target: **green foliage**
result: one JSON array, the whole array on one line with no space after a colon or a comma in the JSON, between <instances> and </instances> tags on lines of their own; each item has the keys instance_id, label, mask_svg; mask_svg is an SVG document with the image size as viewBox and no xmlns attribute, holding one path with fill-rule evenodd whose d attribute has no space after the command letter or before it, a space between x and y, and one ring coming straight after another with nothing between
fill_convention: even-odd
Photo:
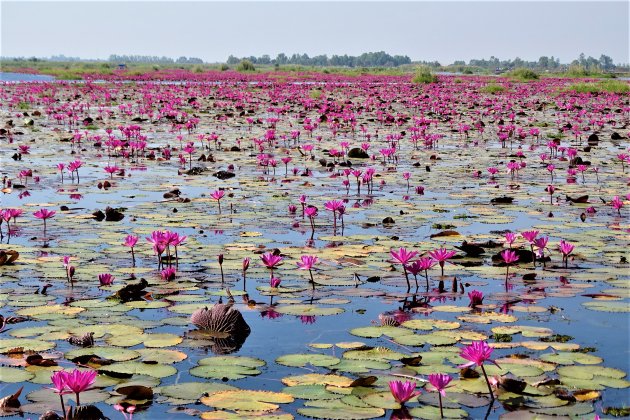
<instances>
[{"instance_id":1,"label":"green foliage","mask_svg":"<svg viewBox=\"0 0 630 420\"><path fill-rule=\"evenodd\" d=\"M254 65L251 61L247 60L241 60L241 61L236 68L237 71L242 72L252 72L256 70Z\"/></svg>"},{"instance_id":2,"label":"green foliage","mask_svg":"<svg viewBox=\"0 0 630 420\"><path fill-rule=\"evenodd\" d=\"M485 86L481 88L480 89L481 92L485 93L494 94L499 92L503 92L506 90L505 87L496 83L490 83Z\"/></svg>"},{"instance_id":3,"label":"green foliage","mask_svg":"<svg viewBox=\"0 0 630 420\"><path fill-rule=\"evenodd\" d=\"M313 99L320 99L322 92L320 89L314 89L309 92L309 97Z\"/></svg>"},{"instance_id":4,"label":"green foliage","mask_svg":"<svg viewBox=\"0 0 630 420\"><path fill-rule=\"evenodd\" d=\"M605 80L595 83L590 83L584 82L572 84L564 89L566 91L572 91L578 93L616 93L618 94L630 92L630 86L627 82L609 79L611 80Z\"/></svg>"},{"instance_id":5,"label":"green foliage","mask_svg":"<svg viewBox=\"0 0 630 420\"><path fill-rule=\"evenodd\" d=\"M517 68L507 73L507 76L517 80L524 81L535 80L539 79L539 74L534 71L530 69L524 68Z\"/></svg>"},{"instance_id":6,"label":"green foliage","mask_svg":"<svg viewBox=\"0 0 630 420\"><path fill-rule=\"evenodd\" d=\"M229 65L228 65L224 63L225 64L221 64L219 68L220 71L226 71L230 69Z\"/></svg>"},{"instance_id":7,"label":"green foliage","mask_svg":"<svg viewBox=\"0 0 630 420\"><path fill-rule=\"evenodd\" d=\"M413 78L412 82L416 84L423 84L434 83L438 81L437 75L433 74L431 69L425 66L422 66L417 69Z\"/></svg>"}]
</instances>

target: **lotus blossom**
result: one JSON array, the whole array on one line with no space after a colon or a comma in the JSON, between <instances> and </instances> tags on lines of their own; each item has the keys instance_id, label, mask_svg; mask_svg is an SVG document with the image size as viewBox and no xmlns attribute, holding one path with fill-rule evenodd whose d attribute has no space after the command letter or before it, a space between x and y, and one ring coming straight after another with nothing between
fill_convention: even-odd
<instances>
[{"instance_id":1,"label":"lotus blossom","mask_svg":"<svg viewBox=\"0 0 630 420\"><path fill-rule=\"evenodd\" d=\"M139 237L137 236L131 235L127 235L124 242L123 241L123 246L129 247L131 249L132 259L132 264L135 268L135 257L134 248L138 241Z\"/></svg>"},{"instance_id":2,"label":"lotus blossom","mask_svg":"<svg viewBox=\"0 0 630 420\"><path fill-rule=\"evenodd\" d=\"M434 267L438 262L429 257L421 257L420 259L413 262L406 267L409 271L413 275L416 282L416 287L418 287L417 279L417 275L422 271L424 271L427 291L429 289L429 285L428 270Z\"/></svg>"},{"instance_id":3,"label":"lotus blossom","mask_svg":"<svg viewBox=\"0 0 630 420\"><path fill-rule=\"evenodd\" d=\"M565 267L566 269L568 265L568 257L570 256L574 249L574 245L570 243L563 240L561 240L558 246L558 248L563 255L563 260Z\"/></svg>"},{"instance_id":4,"label":"lotus blossom","mask_svg":"<svg viewBox=\"0 0 630 420\"><path fill-rule=\"evenodd\" d=\"M219 214L221 214L221 210L220 201L223 197L225 193L223 190L216 190L209 196L213 199L217 201L218 205Z\"/></svg>"},{"instance_id":5,"label":"lotus blossom","mask_svg":"<svg viewBox=\"0 0 630 420\"><path fill-rule=\"evenodd\" d=\"M444 265L446 261L456 255L456 252L447 250L444 248L440 248L429 252L429 254L432 258L438 262L441 268L441 276L444 277Z\"/></svg>"},{"instance_id":6,"label":"lotus blossom","mask_svg":"<svg viewBox=\"0 0 630 420\"><path fill-rule=\"evenodd\" d=\"M81 371L81 370L76 369L70 372L65 372L64 378L64 382L67 387L76 395L76 403L78 407L80 404L79 394L84 391L88 390L93 384L98 373L94 370Z\"/></svg>"},{"instance_id":7,"label":"lotus blossom","mask_svg":"<svg viewBox=\"0 0 630 420\"><path fill-rule=\"evenodd\" d=\"M315 284L312 273L312 269L317 262L318 262L318 257L316 256L308 255L304 255L302 256L301 257L301 261L297 262L297 265L300 270L308 270L309 272L310 277L310 281L314 288Z\"/></svg>"},{"instance_id":8,"label":"lotus blossom","mask_svg":"<svg viewBox=\"0 0 630 420\"><path fill-rule=\"evenodd\" d=\"M421 391L415 391L416 383L412 381L389 381L389 387L391 392L395 400L402 405L411 399L421 394Z\"/></svg>"},{"instance_id":9,"label":"lotus blossom","mask_svg":"<svg viewBox=\"0 0 630 420\"><path fill-rule=\"evenodd\" d=\"M482 305L484 297L482 292L477 290L472 290L474 291L468 292L468 295L470 302L468 306L474 308L478 305Z\"/></svg>"},{"instance_id":10,"label":"lotus blossom","mask_svg":"<svg viewBox=\"0 0 630 420\"><path fill-rule=\"evenodd\" d=\"M101 286L108 286L112 284L115 279L112 275L108 273L103 273L105 274L100 274L99 273L98 278L100 285Z\"/></svg>"},{"instance_id":11,"label":"lotus blossom","mask_svg":"<svg viewBox=\"0 0 630 420\"><path fill-rule=\"evenodd\" d=\"M413 258L419 253L415 251L409 251L405 248L401 248L397 251L393 250L389 252L391 256L395 261L400 263L403 267L405 278L407 282L408 288L408 292L410 289L410 284L408 276L407 265L411 260Z\"/></svg>"},{"instance_id":12,"label":"lotus blossom","mask_svg":"<svg viewBox=\"0 0 630 420\"><path fill-rule=\"evenodd\" d=\"M271 277L270 280L270 287L275 288L279 287L280 283L281 283L281 279L276 277Z\"/></svg>"},{"instance_id":13,"label":"lotus blossom","mask_svg":"<svg viewBox=\"0 0 630 420\"><path fill-rule=\"evenodd\" d=\"M46 220L55 216L56 212L43 208L41 209L36 211L32 214L37 218L42 219L44 223L44 235L46 231Z\"/></svg>"},{"instance_id":14,"label":"lotus blossom","mask_svg":"<svg viewBox=\"0 0 630 420\"><path fill-rule=\"evenodd\" d=\"M162 279L166 281L171 281L175 279L176 275L176 269L172 267L168 267L160 272Z\"/></svg>"},{"instance_id":15,"label":"lotus blossom","mask_svg":"<svg viewBox=\"0 0 630 420\"><path fill-rule=\"evenodd\" d=\"M442 419L444 417L443 412L442 397L446 397L445 388L446 390L447 385L451 382L452 378L451 376L446 374L435 373L429 375L428 380L433 389L439 393L438 398L439 398L440 414Z\"/></svg>"},{"instance_id":16,"label":"lotus blossom","mask_svg":"<svg viewBox=\"0 0 630 420\"><path fill-rule=\"evenodd\" d=\"M487 383L491 399L494 401L494 395L483 364L488 361L498 366L497 363L490 359L493 349L484 341L475 341L460 352L461 357L469 361L468 363L459 366L460 369L477 365L481 368Z\"/></svg>"}]
</instances>

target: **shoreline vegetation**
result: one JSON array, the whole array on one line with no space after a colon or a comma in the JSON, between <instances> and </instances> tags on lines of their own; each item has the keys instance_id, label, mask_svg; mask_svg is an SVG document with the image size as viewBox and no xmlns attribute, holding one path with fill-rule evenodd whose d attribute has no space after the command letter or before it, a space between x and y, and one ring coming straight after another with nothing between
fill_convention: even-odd
<instances>
[{"instance_id":1,"label":"shoreline vegetation","mask_svg":"<svg viewBox=\"0 0 630 420\"><path fill-rule=\"evenodd\" d=\"M382 51L354 56L320 56L310 57L305 54L279 55L273 60L268 55L238 58L231 55L225 63L205 63L199 58L180 57L176 60L168 57L112 55L106 60L91 60L74 57L56 56L48 58L0 57L0 71L49 75L62 80L94 79L103 76L120 76L130 78L136 76L165 71L183 70L198 74L215 71L223 72L234 71L241 73L309 73L348 76L408 76L424 83L437 81L431 74L450 73L460 76L472 75L483 76L495 75L523 82L535 80L541 77L566 78L583 78L604 79L630 76L630 67L626 64L614 64L612 58L602 54L599 59L582 55L568 64L561 64L557 58L544 56L535 61L525 61L519 58L512 60L500 60L494 56L489 59L473 59L467 63L459 60L445 66L436 61L421 61L413 62L406 56L390 55Z\"/></svg>"}]
</instances>

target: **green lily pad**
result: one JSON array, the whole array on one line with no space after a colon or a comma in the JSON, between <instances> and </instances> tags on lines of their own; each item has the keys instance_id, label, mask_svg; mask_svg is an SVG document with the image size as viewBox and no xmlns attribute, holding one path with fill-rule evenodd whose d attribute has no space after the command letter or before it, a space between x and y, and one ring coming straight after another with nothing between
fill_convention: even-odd
<instances>
[{"instance_id":1,"label":"green lily pad","mask_svg":"<svg viewBox=\"0 0 630 420\"><path fill-rule=\"evenodd\" d=\"M207 397L201 398L201 402L208 406L220 409L225 409L262 412L265 411L273 411L279 408L277 404L294 402L293 396L283 393L263 391L241 390L231 390L215 393Z\"/></svg>"},{"instance_id":2,"label":"green lily pad","mask_svg":"<svg viewBox=\"0 0 630 420\"><path fill-rule=\"evenodd\" d=\"M374 407L370 408L364 408L347 406L343 408L301 408L296 411L303 416L320 419L343 420L352 420L369 419L382 417L385 413L383 409Z\"/></svg>"},{"instance_id":3,"label":"green lily pad","mask_svg":"<svg viewBox=\"0 0 630 420\"><path fill-rule=\"evenodd\" d=\"M199 360L199 366L195 367L190 370L190 374L194 376L205 378L221 379L225 378L234 380L257 375L261 373L257 368L265 365L265 362L259 359L247 357L229 356L222 356L218 357L212 357Z\"/></svg>"},{"instance_id":4,"label":"green lily pad","mask_svg":"<svg viewBox=\"0 0 630 420\"><path fill-rule=\"evenodd\" d=\"M442 418L440 414L440 408L428 405L423 405L425 406L412 408L408 411L410 415L414 416L414 418L429 419L438 419ZM465 410L452 408L443 408L444 418L453 419L468 418L468 414Z\"/></svg>"},{"instance_id":5,"label":"green lily pad","mask_svg":"<svg viewBox=\"0 0 630 420\"><path fill-rule=\"evenodd\" d=\"M15 383L28 381L34 377L35 375L22 369L15 368L9 367L0 367L0 377L3 382L11 383Z\"/></svg>"},{"instance_id":6,"label":"green lily pad","mask_svg":"<svg viewBox=\"0 0 630 420\"><path fill-rule=\"evenodd\" d=\"M155 389L155 392L170 398L175 398L181 400L192 401L196 401L205 394L211 394L218 392L229 390L234 390L237 388L226 384L214 382L185 382L174 385L163 386Z\"/></svg>"},{"instance_id":7,"label":"green lily pad","mask_svg":"<svg viewBox=\"0 0 630 420\"><path fill-rule=\"evenodd\" d=\"M292 354L284 355L276 359L276 363L286 366L297 367L303 367L307 365L322 367L330 367L339 363L340 359L336 357L319 354L310 354L307 353L303 354Z\"/></svg>"},{"instance_id":8,"label":"green lily pad","mask_svg":"<svg viewBox=\"0 0 630 420\"><path fill-rule=\"evenodd\" d=\"M123 362L101 367L98 371L105 373L109 372L125 374L140 375L146 375L158 378L168 377L177 373L177 369L172 366L160 364L147 364L140 362L135 362L132 361L128 362Z\"/></svg>"}]
</instances>

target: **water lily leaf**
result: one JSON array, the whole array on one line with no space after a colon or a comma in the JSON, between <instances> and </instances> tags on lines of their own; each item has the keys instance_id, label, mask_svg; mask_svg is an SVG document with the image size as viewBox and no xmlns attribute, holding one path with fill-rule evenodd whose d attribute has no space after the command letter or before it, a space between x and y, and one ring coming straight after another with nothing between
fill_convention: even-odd
<instances>
[{"instance_id":1,"label":"water lily leaf","mask_svg":"<svg viewBox=\"0 0 630 420\"><path fill-rule=\"evenodd\" d=\"M350 360L343 358L341 362L331 367L336 371L341 372L356 373L367 373L374 370L387 370L391 367L389 363L384 361L378 360Z\"/></svg>"},{"instance_id":2,"label":"water lily leaf","mask_svg":"<svg viewBox=\"0 0 630 420\"><path fill-rule=\"evenodd\" d=\"M327 391L325 385L296 385L298 386L285 387L281 392L292 395L295 398L309 400L322 400L335 399L340 398L340 395L332 393Z\"/></svg>"},{"instance_id":3,"label":"water lily leaf","mask_svg":"<svg viewBox=\"0 0 630 420\"><path fill-rule=\"evenodd\" d=\"M0 367L0 377L3 382L12 383L23 382L27 381L31 379L35 376L34 374L25 370L16 368L8 367Z\"/></svg>"},{"instance_id":4,"label":"water lily leaf","mask_svg":"<svg viewBox=\"0 0 630 420\"><path fill-rule=\"evenodd\" d=\"M540 356L540 360L554 363L564 365L571 365L576 363L588 365L594 365L602 363L603 360L599 357L592 355L583 353L575 352L560 352L556 353L547 353Z\"/></svg>"},{"instance_id":5,"label":"water lily leaf","mask_svg":"<svg viewBox=\"0 0 630 420\"><path fill-rule=\"evenodd\" d=\"M452 322L436 319L414 319L412 320L406 321L401 325L404 327L417 330L432 330L433 328L440 329L444 329L448 330L460 328L460 323L456 322Z\"/></svg>"},{"instance_id":6,"label":"water lily leaf","mask_svg":"<svg viewBox=\"0 0 630 420\"><path fill-rule=\"evenodd\" d=\"M391 393L392 392L373 392L369 394L361 397L361 401L371 406L386 409L397 409L401 407L399 403L395 400Z\"/></svg>"},{"instance_id":7,"label":"water lily leaf","mask_svg":"<svg viewBox=\"0 0 630 420\"><path fill-rule=\"evenodd\" d=\"M288 386L309 385L333 385L339 387L349 387L353 383L353 379L338 375L331 374L327 375L321 374L304 374L306 375L291 376L283 378L282 383Z\"/></svg>"},{"instance_id":8,"label":"water lily leaf","mask_svg":"<svg viewBox=\"0 0 630 420\"><path fill-rule=\"evenodd\" d=\"M383 335L394 338L405 335L411 335L414 333L408 329L398 327L390 326L371 326L369 327L361 327L350 330L350 334L361 337L370 338L377 338Z\"/></svg>"},{"instance_id":9,"label":"water lily leaf","mask_svg":"<svg viewBox=\"0 0 630 420\"><path fill-rule=\"evenodd\" d=\"M625 313L630 312L630 303L626 302L602 301L591 301L582 303L582 305L591 310L598 311L606 312Z\"/></svg>"},{"instance_id":10,"label":"water lily leaf","mask_svg":"<svg viewBox=\"0 0 630 420\"><path fill-rule=\"evenodd\" d=\"M346 351L343 355L344 359L357 360L372 360L376 361L399 360L407 355L397 352L385 347L377 347L373 348L364 350L352 350Z\"/></svg>"},{"instance_id":11,"label":"water lily leaf","mask_svg":"<svg viewBox=\"0 0 630 420\"><path fill-rule=\"evenodd\" d=\"M155 392L164 396L189 401L196 401L205 394L211 394L222 391L231 390L235 390L236 388L230 385L214 382L185 382L174 385L163 386L155 389Z\"/></svg>"},{"instance_id":12,"label":"water lily leaf","mask_svg":"<svg viewBox=\"0 0 630 420\"><path fill-rule=\"evenodd\" d=\"M25 351L29 350L33 351L38 352L49 350L55 347L55 344L50 342L35 339L21 338L16 338L14 339L0 339L0 353L5 353L12 349L17 348L21 348Z\"/></svg>"},{"instance_id":13,"label":"water lily leaf","mask_svg":"<svg viewBox=\"0 0 630 420\"><path fill-rule=\"evenodd\" d=\"M176 363L185 360L188 356L187 354L179 351L173 350L160 349L150 348L144 349L139 349L138 352L142 358L142 362L155 362L163 364L167 364Z\"/></svg>"},{"instance_id":14,"label":"water lily leaf","mask_svg":"<svg viewBox=\"0 0 630 420\"><path fill-rule=\"evenodd\" d=\"M131 361L129 362L123 362L101 367L99 371L106 374L110 372L115 374L146 375L158 378L168 377L177 373L177 369L172 366L159 364L148 364L140 362L135 362Z\"/></svg>"},{"instance_id":15,"label":"water lily leaf","mask_svg":"<svg viewBox=\"0 0 630 420\"><path fill-rule=\"evenodd\" d=\"M140 357L140 353L138 351L113 347L108 347L94 346L94 347L75 349L65 353L64 357L68 360L73 360L79 357L89 355L94 355L101 358L111 360L117 362L129 361Z\"/></svg>"},{"instance_id":16,"label":"water lily leaf","mask_svg":"<svg viewBox=\"0 0 630 420\"><path fill-rule=\"evenodd\" d=\"M308 417L320 419L343 420L352 420L369 419L382 417L385 413L385 410L376 407L368 408L346 406L342 408L337 407L333 408L301 408L297 410L300 415Z\"/></svg>"},{"instance_id":17,"label":"water lily leaf","mask_svg":"<svg viewBox=\"0 0 630 420\"><path fill-rule=\"evenodd\" d=\"M262 412L255 412L249 415L245 414L244 412L232 413L226 411L218 410L216 411L205 412L201 414L201 418L205 420L255 420L259 419L266 420L291 420L294 418L291 414L285 413L282 414L278 413L274 413L270 414Z\"/></svg>"},{"instance_id":18,"label":"water lily leaf","mask_svg":"<svg viewBox=\"0 0 630 420\"><path fill-rule=\"evenodd\" d=\"M223 356L219 357L212 357L199 360L199 366L195 367L190 370L190 374L194 376L206 378L221 379L225 378L230 379L241 379L247 376L254 376L262 373L257 368L265 365L265 362L259 359L247 357L229 356Z\"/></svg>"},{"instance_id":19,"label":"water lily leaf","mask_svg":"<svg viewBox=\"0 0 630 420\"><path fill-rule=\"evenodd\" d=\"M86 310L84 309L85 308L60 305L47 305L21 309L15 312L21 316L27 316L42 320L50 320L74 316Z\"/></svg>"},{"instance_id":20,"label":"water lily leaf","mask_svg":"<svg viewBox=\"0 0 630 420\"><path fill-rule=\"evenodd\" d=\"M340 362L339 358L331 356L319 354L292 354L284 355L276 359L276 363L287 366L296 367L303 367L309 364L314 366L323 367L330 367L336 365Z\"/></svg>"},{"instance_id":21,"label":"water lily leaf","mask_svg":"<svg viewBox=\"0 0 630 420\"><path fill-rule=\"evenodd\" d=\"M516 334L521 333L525 337L545 337L550 336L554 333L551 329L542 327L522 326L512 325L514 326L497 326L492 328L491 331L496 334Z\"/></svg>"},{"instance_id":22,"label":"water lily leaf","mask_svg":"<svg viewBox=\"0 0 630 420\"><path fill-rule=\"evenodd\" d=\"M215 393L207 397L202 397L201 402L208 406L223 409L250 411L273 411L279 408L277 404L294 402L294 398L288 394L275 392L243 390L232 390Z\"/></svg>"},{"instance_id":23,"label":"water lily leaf","mask_svg":"<svg viewBox=\"0 0 630 420\"><path fill-rule=\"evenodd\" d=\"M592 404L588 403L581 403L579 402L574 404L565 406L557 407L544 408L530 409L530 411L534 413L539 414L550 416L568 416L572 418L583 418L588 415L594 412L594 408Z\"/></svg>"},{"instance_id":24,"label":"water lily leaf","mask_svg":"<svg viewBox=\"0 0 630 420\"><path fill-rule=\"evenodd\" d=\"M425 406L411 408L408 413L415 418L428 419L438 419L442 418L440 414L440 408L428 405L423 405ZM468 414L465 410L452 408L444 408L443 410L444 418L453 418L458 419L463 418L467 418Z\"/></svg>"}]
</instances>

